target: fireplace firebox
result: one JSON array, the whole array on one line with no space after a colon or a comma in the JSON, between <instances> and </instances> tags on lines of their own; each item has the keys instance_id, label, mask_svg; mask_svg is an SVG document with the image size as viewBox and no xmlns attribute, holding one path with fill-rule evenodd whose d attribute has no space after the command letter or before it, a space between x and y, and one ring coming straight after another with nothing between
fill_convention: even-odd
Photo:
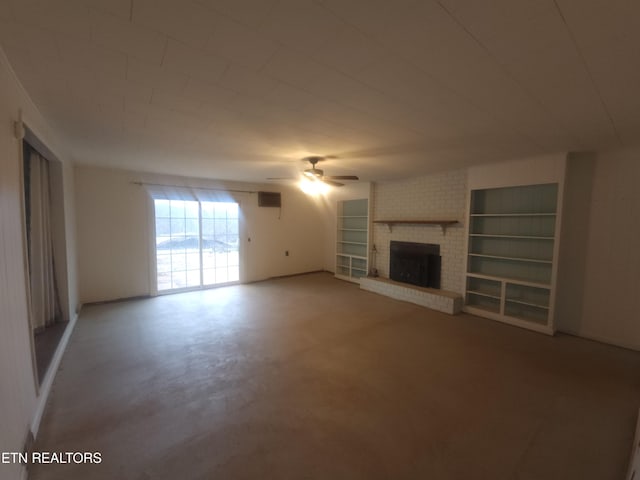
<instances>
[{"instance_id":1,"label":"fireplace firebox","mask_svg":"<svg viewBox=\"0 0 640 480\"><path fill-rule=\"evenodd\" d=\"M429 244L410 242L390 241L390 279L393 280L418 286L440 289L441 265L440 246L436 244Z\"/></svg>"}]
</instances>

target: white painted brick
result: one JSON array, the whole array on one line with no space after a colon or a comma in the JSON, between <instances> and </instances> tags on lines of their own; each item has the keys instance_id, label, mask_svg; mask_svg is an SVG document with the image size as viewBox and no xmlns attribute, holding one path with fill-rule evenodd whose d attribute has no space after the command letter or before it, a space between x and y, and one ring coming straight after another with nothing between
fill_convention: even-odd
<instances>
[{"instance_id":1,"label":"white painted brick","mask_svg":"<svg viewBox=\"0 0 640 480\"><path fill-rule=\"evenodd\" d=\"M406 287L405 286L379 279L366 277L360 280L360 288L369 291L390 297L396 299L416 304L435 310L450 314L456 314L460 312L462 308L462 295L453 295L452 292L445 292L429 289Z\"/></svg>"},{"instance_id":2,"label":"white painted brick","mask_svg":"<svg viewBox=\"0 0 640 480\"><path fill-rule=\"evenodd\" d=\"M438 219L457 219L460 224L447 228L444 237L439 226L396 225L390 233L386 225L375 224L373 230L373 241L378 251L375 266L382 277L389 277L389 244L392 240L439 244L441 249L442 263L441 285L443 289L459 293L464 292L464 279L465 259L464 248L465 218L467 198L467 178L465 170L413 178L407 180L376 184L374 192L373 219L377 220Z\"/></svg>"}]
</instances>

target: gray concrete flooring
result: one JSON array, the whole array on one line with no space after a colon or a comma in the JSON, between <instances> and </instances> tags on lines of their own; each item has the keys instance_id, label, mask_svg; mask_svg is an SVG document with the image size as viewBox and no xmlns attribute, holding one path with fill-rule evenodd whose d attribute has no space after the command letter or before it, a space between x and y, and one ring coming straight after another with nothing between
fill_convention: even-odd
<instances>
[{"instance_id":1,"label":"gray concrete flooring","mask_svg":"<svg viewBox=\"0 0 640 480\"><path fill-rule=\"evenodd\" d=\"M640 353L562 335L549 337L465 314L451 316L365 292L328 274L313 274L252 284L84 308L57 377L36 444L36 451L101 451L103 462L98 465L32 465L30 479L442 479L623 479L626 470L640 398Z\"/></svg>"}]
</instances>

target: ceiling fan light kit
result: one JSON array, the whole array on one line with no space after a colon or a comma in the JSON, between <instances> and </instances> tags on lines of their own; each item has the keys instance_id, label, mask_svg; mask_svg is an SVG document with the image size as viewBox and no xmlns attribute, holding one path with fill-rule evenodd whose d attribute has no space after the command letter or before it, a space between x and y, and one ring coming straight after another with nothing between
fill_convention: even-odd
<instances>
[{"instance_id":1,"label":"ceiling fan light kit","mask_svg":"<svg viewBox=\"0 0 640 480\"><path fill-rule=\"evenodd\" d=\"M299 184L300 189L309 195L325 194L330 190L330 186L339 187L345 186L344 184L335 180L359 180L359 177L353 175L331 176L324 175L324 171L320 169L316 168L317 163L328 158L335 158L333 157L311 156L303 159L303 161L311 163L311 168L305 169L302 173L302 179ZM276 178L272 177L267 180L283 180L286 178Z\"/></svg>"},{"instance_id":2,"label":"ceiling fan light kit","mask_svg":"<svg viewBox=\"0 0 640 480\"><path fill-rule=\"evenodd\" d=\"M303 178L299 184L300 189L305 193L313 196L320 195L324 195L330 191L330 187L327 183L314 179Z\"/></svg>"}]
</instances>

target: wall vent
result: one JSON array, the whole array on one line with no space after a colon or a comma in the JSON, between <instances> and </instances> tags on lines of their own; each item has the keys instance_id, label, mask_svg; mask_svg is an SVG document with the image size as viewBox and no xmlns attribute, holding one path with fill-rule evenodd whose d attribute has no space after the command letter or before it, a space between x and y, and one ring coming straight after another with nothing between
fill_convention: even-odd
<instances>
[{"instance_id":1,"label":"wall vent","mask_svg":"<svg viewBox=\"0 0 640 480\"><path fill-rule=\"evenodd\" d=\"M277 207L277 208L281 207L281 192L272 192L258 191L258 206L261 207Z\"/></svg>"}]
</instances>

